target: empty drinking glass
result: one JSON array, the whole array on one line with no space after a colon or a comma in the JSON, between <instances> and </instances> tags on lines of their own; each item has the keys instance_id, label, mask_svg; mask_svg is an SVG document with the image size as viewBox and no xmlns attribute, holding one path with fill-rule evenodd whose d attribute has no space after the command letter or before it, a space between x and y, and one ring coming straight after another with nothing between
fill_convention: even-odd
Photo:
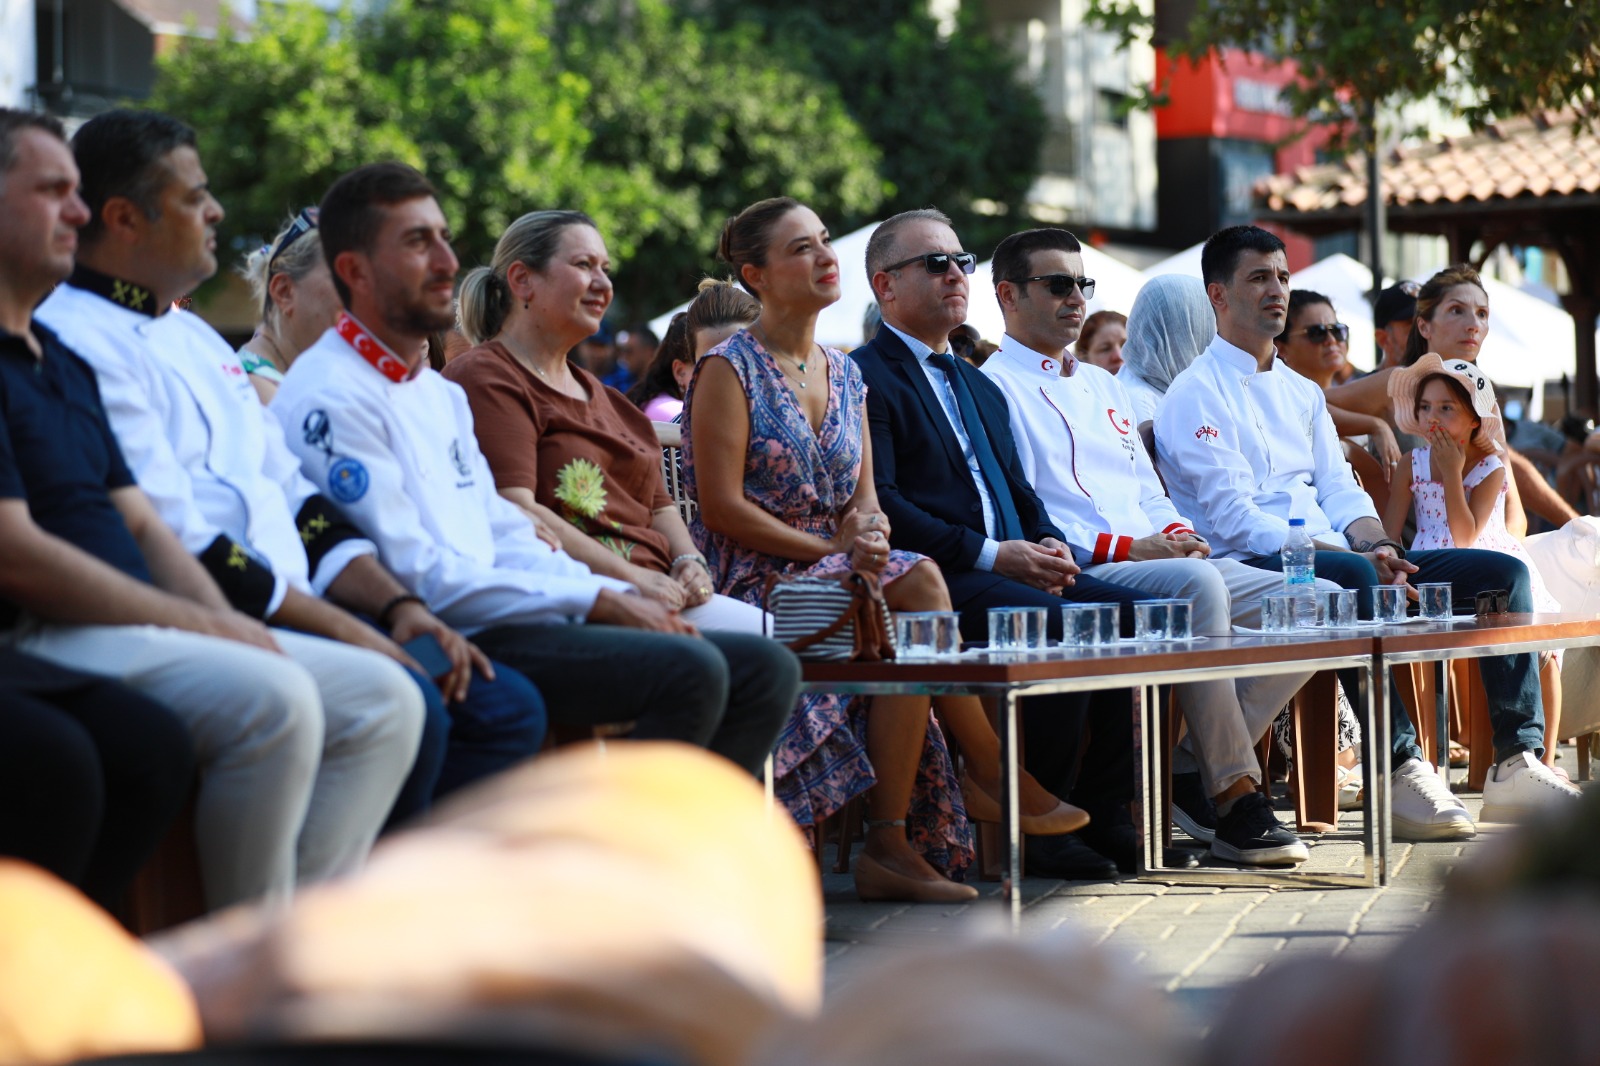
<instances>
[{"instance_id":1,"label":"empty drinking glass","mask_svg":"<svg viewBox=\"0 0 1600 1066\"><path fill-rule=\"evenodd\" d=\"M943 658L958 653L960 648L959 615L954 612L899 612L894 615L897 643L897 658L906 660Z\"/></svg>"},{"instance_id":2,"label":"empty drinking glass","mask_svg":"<svg viewBox=\"0 0 1600 1066\"><path fill-rule=\"evenodd\" d=\"M1448 620L1452 613L1452 585L1448 583L1423 583L1416 586L1419 596L1419 610L1422 617L1431 620Z\"/></svg>"},{"instance_id":3,"label":"empty drinking glass","mask_svg":"<svg viewBox=\"0 0 1600 1066\"><path fill-rule=\"evenodd\" d=\"M1356 590L1340 589L1336 590L1320 590L1316 593L1318 618L1322 625L1329 628L1350 628L1356 625L1358 615Z\"/></svg>"},{"instance_id":4,"label":"empty drinking glass","mask_svg":"<svg viewBox=\"0 0 1600 1066\"><path fill-rule=\"evenodd\" d=\"M1163 642L1191 639L1191 609L1190 600L1168 599L1142 601L1135 603L1135 632L1137 640Z\"/></svg>"},{"instance_id":5,"label":"empty drinking glass","mask_svg":"<svg viewBox=\"0 0 1600 1066\"><path fill-rule=\"evenodd\" d=\"M989 634L989 648L996 651L1043 651L1047 645L1047 608L991 608L988 612Z\"/></svg>"},{"instance_id":6,"label":"empty drinking glass","mask_svg":"<svg viewBox=\"0 0 1600 1066\"><path fill-rule=\"evenodd\" d=\"M1405 621L1407 608L1407 587L1402 585L1379 585L1372 587L1374 606L1374 616L1380 623L1396 623Z\"/></svg>"},{"instance_id":7,"label":"empty drinking glass","mask_svg":"<svg viewBox=\"0 0 1600 1066\"><path fill-rule=\"evenodd\" d=\"M1262 631L1268 633L1284 633L1293 632L1296 628L1296 610L1299 598L1297 593L1279 591L1268 594L1261 599Z\"/></svg>"}]
</instances>

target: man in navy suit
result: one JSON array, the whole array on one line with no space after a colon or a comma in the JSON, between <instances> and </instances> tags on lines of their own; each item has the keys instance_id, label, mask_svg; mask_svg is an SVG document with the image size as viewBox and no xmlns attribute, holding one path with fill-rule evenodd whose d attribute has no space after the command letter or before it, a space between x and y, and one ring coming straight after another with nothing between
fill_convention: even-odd
<instances>
[{"instance_id":1,"label":"man in navy suit","mask_svg":"<svg viewBox=\"0 0 1600 1066\"><path fill-rule=\"evenodd\" d=\"M892 526L891 546L925 554L940 565L967 639L985 639L989 607L1047 606L1050 636L1060 639L1062 600L1121 603L1124 632L1131 632L1131 604L1148 594L1079 573L1072 555L1020 468L1004 397L992 382L950 352L947 334L967 319L968 275L977 258L963 249L946 216L932 209L903 212L882 223L870 239L865 261L884 320L873 340L852 353L866 377L874 477L880 503ZM1074 877L1110 876L1133 869L1135 840L1127 805L1132 799L1131 710L1125 692L1080 696L1035 697L1022 704L1028 768L1040 781L1091 812L1094 822L1077 836L1029 839L1028 863L1034 873ZM1078 759L1086 720L1094 723L1089 744Z\"/></svg>"}]
</instances>

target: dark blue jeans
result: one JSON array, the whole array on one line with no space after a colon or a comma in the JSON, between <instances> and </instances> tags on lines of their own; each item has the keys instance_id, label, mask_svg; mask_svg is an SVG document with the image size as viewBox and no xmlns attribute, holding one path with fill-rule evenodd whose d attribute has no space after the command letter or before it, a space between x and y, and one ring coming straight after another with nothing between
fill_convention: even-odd
<instances>
[{"instance_id":1,"label":"dark blue jeans","mask_svg":"<svg viewBox=\"0 0 1600 1066\"><path fill-rule=\"evenodd\" d=\"M1536 654L1527 653L1478 659L1488 703L1497 762L1524 751L1543 755L1544 718ZM1518 558L1499 552L1471 548L1411 551L1406 558L1420 569L1409 577L1411 582L1450 582L1455 604L1470 603L1480 591L1503 589L1509 591L1511 612L1532 612L1531 586L1527 568ZM1318 551L1315 558L1316 575L1357 591L1361 618L1372 618L1371 586L1378 584L1376 570L1365 556L1349 552ZM1391 683L1390 696L1393 755L1396 765L1408 758L1420 757L1415 731ZM1279 556L1245 560L1263 569L1282 570Z\"/></svg>"},{"instance_id":2,"label":"dark blue jeans","mask_svg":"<svg viewBox=\"0 0 1600 1066\"><path fill-rule=\"evenodd\" d=\"M417 759L393 807L386 828L391 828L427 811L434 801L454 790L509 767L539 752L547 729L546 705L537 688L523 674L493 659L494 681L475 674L465 700L447 705L433 682L414 670L407 669L424 695L425 719Z\"/></svg>"}]
</instances>

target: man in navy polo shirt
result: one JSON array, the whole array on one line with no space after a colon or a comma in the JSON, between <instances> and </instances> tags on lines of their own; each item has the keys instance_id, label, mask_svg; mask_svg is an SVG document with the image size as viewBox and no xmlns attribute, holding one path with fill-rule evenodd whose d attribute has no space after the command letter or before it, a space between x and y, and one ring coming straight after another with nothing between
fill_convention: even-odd
<instances>
[{"instance_id":1,"label":"man in navy polo shirt","mask_svg":"<svg viewBox=\"0 0 1600 1066\"><path fill-rule=\"evenodd\" d=\"M207 902L213 907L290 893L297 877L324 875L359 864L403 778L420 729L420 700L410 714L372 723L367 734L341 751L324 750L323 705L311 676L280 651L302 637L274 633L229 606L215 582L172 534L135 483L109 427L92 372L54 334L32 320L32 310L73 267L77 230L89 215L77 191L79 174L59 123L41 116L0 108L0 331L0 610L0 639L52 661L123 681L171 708L186 724L196 749L201 777L195 828ZM341 808L352 783L376 794L356 812ZM387 777L372 776L367 765L374 752L385 756Z\"/></svg>"}]
</instances>

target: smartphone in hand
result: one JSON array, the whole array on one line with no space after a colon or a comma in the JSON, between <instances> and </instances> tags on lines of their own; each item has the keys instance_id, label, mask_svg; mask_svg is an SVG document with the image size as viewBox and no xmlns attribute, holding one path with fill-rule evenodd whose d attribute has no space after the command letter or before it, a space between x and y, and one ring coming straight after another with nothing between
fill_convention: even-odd
<instances>
[{"instance_id":1,"label":"smartphone in hand","mask_svg":"<svg viewBox=\"0 0 1600 1066\"><path fill-rule=\"evenodd\" d=\"M403 649L420 664L425 674L437 682L452 672L453 664L436 637L431 633L423 633L402 645Z\"/></svg>"}]
</instances>

